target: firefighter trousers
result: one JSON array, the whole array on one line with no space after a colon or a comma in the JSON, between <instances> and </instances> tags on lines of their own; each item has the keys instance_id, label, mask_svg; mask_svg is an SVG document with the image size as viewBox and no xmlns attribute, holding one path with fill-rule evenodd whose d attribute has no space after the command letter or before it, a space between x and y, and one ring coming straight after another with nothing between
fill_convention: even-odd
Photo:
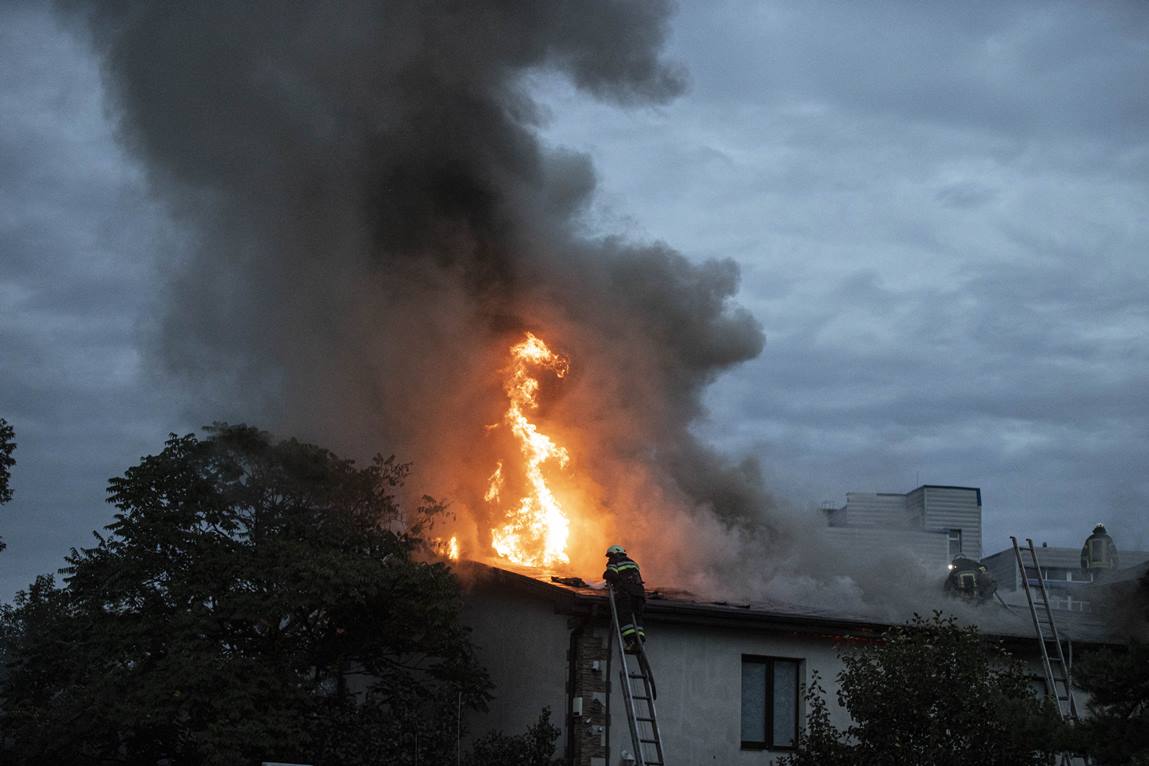
<instances>
[{"instance_id":1,"label":"firefighter trousers","mask_svg":"<svg viewBox=\"0 0 1149 766\"><path fill-rule=\"evenodd\" d=\"M616 603L621 634L624 642L629 644L635 641L645 642L645 631L643 625L643 614L645 606L645 598L633 596L624 592L616 594Z\"/></svg>"}]
</instances>

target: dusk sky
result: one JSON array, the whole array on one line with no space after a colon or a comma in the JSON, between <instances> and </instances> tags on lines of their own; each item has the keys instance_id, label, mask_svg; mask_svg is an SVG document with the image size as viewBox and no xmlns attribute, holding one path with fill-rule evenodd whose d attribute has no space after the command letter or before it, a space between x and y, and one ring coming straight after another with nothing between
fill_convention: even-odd
<instances>
[{"instance_id":1,"label":"dusk sky","mask_svg":"<svg viewBox=\"0 0 1149 766\"><path fill-rule=\"evenodd\" d=\"M1149 203L1149 5L1142 3L867 3L681 2L665 55L687 72L687 92L664 105L624 108L592 99L552 73L533 74L532 92L548 111L542 139L589 155L599 180L595 202L583 221L586 233L664 242L693 259L733 258L743 269L738 299L760 322L767 339L763 353L720 377L706 393L709 416L696 430L725 454L756 456L772 492L800 509L844 503L847 491L907 491L922 483L982 488L986 555L1008 546L1010 533L1059 546L1079 546L1095 523L1104 520L1120 549L1149 549ZM144 170L120 144L94 55L43 3L5 3L0 12L0 413L17 431L14 501L0 509L0 600L60 565L70 546L84 546L113 513L103 501L106 480L160 447L168 431L186 432L219 417L236 417L190 383L177 384L156 363L154 324L163 312L163 285L188 236L151 196Z\"/></svg>"}]
</instances>

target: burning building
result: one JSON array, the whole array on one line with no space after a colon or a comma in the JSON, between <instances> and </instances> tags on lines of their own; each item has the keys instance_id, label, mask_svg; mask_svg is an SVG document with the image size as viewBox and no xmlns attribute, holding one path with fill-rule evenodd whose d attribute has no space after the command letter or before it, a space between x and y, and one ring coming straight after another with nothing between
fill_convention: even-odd
<instances>
[{"instance_id":1,"label":"burning building","mask_svg":"<svg viewBox=\"0 0 1149 766\"><path fill-rule=\"evenodd\" d=\"M735 597L737 586L712 596L655 583L649 589L647 621L652 638L646 647L658 682L658 727L670 762L770 763L793 748L806 719L804 688L817 673L830 701L836 697L841 647L865 648L908 615L828 586L802 602L779 599L780 586L748 598ZM501 689L488 714L472 718L473 728L523 728L543 705L566 713L563 739L565 763L580 766L633 763L635 743L628 729L617 642L611 628L608 598L601 582L550 576L536 569L469 563L460 569L468 588L468 616L484 659ZM958 547L963 539L980 546L982 502L978 488L926 485L908 493L850 493L846 508L831 510L827 535L817 540L830 557L846 558L859 547L876 561L889 562L895 579L923 579L926 587L901 594L915 610L944 609L975 625L1025 663L1035 694L1048 694L1047 671L1053 672L1055 689L1063 676L1046 664L1032 619L1025 600L979 607L939 596L950 553L972 555ZM1067 612L1052 585L1048 597L1070 673L1074 654L1121 644L1130 627L1102 612ZM832 722L843 730L850 724L846 710L831 705ZM1087 695L1072 687L1077 712L1086 710ZM892 583L885 591L889 607L900 600ZM1001 578L1011 584L1020 571L1015 563ZM1056 666L1056 652L1048 641L1045 647ZM1129 570L1140 576L1143 564ZM1114 588L1128 583L1115 577Z\"/></svg>"},{"instance_id":2,"label":"burning building","mask_svg":"<svg viewBox=\"0 0 1149 766\"><path fill-rule=\"evenodd\" d=\"M786 747L802 722L796 690L810 668L832 678L834 637L871 634L879 623L853 615L865 587L829 571L816 545L799 545L819 524L780 511L749 460L729 460L694 435L705 387L723 371L761 353L766 338L757 321L735 302L740 272L732 260L695 260L663 245L587 230L585 215L595 191L595 170L586 155L542 143L537 128L546 118L533 90L559 77L591 98L625 107L666 103L685 88L685 74L662 56L670 2L499 3L446 0L354 0L341 4L89 2L61 3L98 53L118 131L174 223L163 312L150 329L152 359L195 393L192 416L254 421L364 458L385 449L414 464L412 488L448 502L455 519L438 533L444 554L477 562L470 603L477 639L502 690L487 723L518 729L545 704L565 713L565 743L572 764L618 755L617 714L604 694L602 591L550 582L549 574L598 571L604 547L614 542L640 549L649 579L686 590L652 600L651 619L660 624L655 656L679 762L737 758L743 749ZM786 607L816 592L826 609ZM729 592L725 605L699 594ZM750 598L769 590L776 602Z\"/></svg>"},{"instance_id":3,"label":"burning building","mask_svg":"<svg viewBox=\"0 0 1149 766\"><path fill-rule=\"evenodd\" d=\"M561 567L594 567L605 544L658 540L658 552L646 558L651 572L700 582L730 561L731 528L758 530L757 547L786 539L785 521L769 515L772 502L746 463L725 459L693 435L704 389L722 371L761 352L765 334L752 316L734 302L740 275L732 260L693 260L661 244L587 231L584 216L595 190L595 172L587 156L541 142L535 89L560 77L589 96L625 107L664 103L685 88L685 74L661 55L671 3L518 4L355 0L335 7L262 2L163 8L144 1L109 5L79 1L63 4L99 54L113 116L174 224L163 313L149 329L152 359L194 392L193 417L252 421L366 458L383 449L414 465L412 491L448 501L456 523L441 533L466 556Z\"/></svg>"},{"instance_id":4,"label":"burning building","mask_svg":"<svg viewBox=\"0 0 1149 766\"><path fill-rule=\"evenodd\" d=\"M651 638L646 646L658 683L658 721L669 763L769 763L792 748L805 722L804 687L816 672L832 701L841 665L838 650L842 645L865 646L896 622L856 612L850 604L810 606L771 600L716 600L656 585L650 594L646 616ZM532 723L543 705L561 713L564 762L576 766L601 766L633 763L634 751L620 689L617 642L612 642L607 598L602 588L570 581L558 582L537 573L467 564L463 574L469 583L468 612L480 653L499 690L487 713L470 717L472 730L521 730ZM982 614L982 633L1001 641L1014 656L1025 661L1036 693L1045 694L1040 652L1027 614L994 609ZM1068 614L1057 617L1061 638L1075 652L1122 643L1107 623L1089 615ZM833 723L843 729L850 723L845 709L831 707ZM1085 710L1086 695L1074 688L1077 709Z\"/></svg>"}]
</instances>

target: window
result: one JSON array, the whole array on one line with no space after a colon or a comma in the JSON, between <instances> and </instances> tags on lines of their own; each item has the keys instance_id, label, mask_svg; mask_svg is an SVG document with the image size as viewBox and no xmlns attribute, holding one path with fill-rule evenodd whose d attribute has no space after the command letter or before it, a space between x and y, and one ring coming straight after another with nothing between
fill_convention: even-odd
<instances>
[{"instance_id":1,"label":"window","mask_svg":"<svg viewBox=\"0 0 1149 766\"><path fill-rule=\"evenodd\" d=\"M955 557L962 552L962 529L950 529L948 532L948 537L949 555L951 559Z\"/></svg>"},{"instance_id":2,"label":"window","mask_svg":"<svg viewBox=\"0 0 1149 766\"><path fill-rule=\"evenodd\" d=\"M770 749L779 750L794 749L798 737L800 660L762 657L744 655L742 659L741 706L741 748L748 750Z\"/></svg>"}]
</instances>

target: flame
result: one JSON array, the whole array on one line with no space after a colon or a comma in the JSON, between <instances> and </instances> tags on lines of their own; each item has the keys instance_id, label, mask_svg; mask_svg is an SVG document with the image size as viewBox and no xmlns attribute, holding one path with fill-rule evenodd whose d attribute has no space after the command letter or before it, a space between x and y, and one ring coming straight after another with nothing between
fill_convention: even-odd
<instances>
[{"instance_id":1,"label":"flame","mask_svg":"<svg viewBox=\"0 0 1149 766\"><path fill-rule=\"evenodd\" d=\"M496 502L500 500L501 493L504 480L502 472L503 466L503 462L498 460L496 469L488 479L488 487L484 495L484 500L489 503Z\"/></svg>"},{"instance_id":2,"label":"flame","mask_svg":"<svg viewBox=\"0 0 1149 766\"><path fill-rule=\"evenodd\" d=\"M446 557L453 561L458 561L460 557L460 546L457 537L453 535L449 540L437 537L431 539L431 548L437 555Z\"/></svg>"},{"instance_id":3,"label":"flame","mask_svg":"<svg viewBox=\"0 0 1149 766\"><path fill-rule=\"evenodd\" d=\"M569 460L568 452L539 430L527 417L527 413L538 408L539 380L530 373L532 368L541 367L562 379L570 368L567 359L551 351L543 340L531 333L526 333L525 339L510 348L512 362L504 388L509 404L503 420L520 444L529 492L519 500L517 506L505 512L505 524L491 530L493 548L499 556L521 565L544 566L570 562L566 551L570 523L546 482L543 466L551 461L564 468ZM503 464L500 460L494 472L490 477L485 497L488 503L498 504L504 488Z\"/></svg>"}]
</instances>

